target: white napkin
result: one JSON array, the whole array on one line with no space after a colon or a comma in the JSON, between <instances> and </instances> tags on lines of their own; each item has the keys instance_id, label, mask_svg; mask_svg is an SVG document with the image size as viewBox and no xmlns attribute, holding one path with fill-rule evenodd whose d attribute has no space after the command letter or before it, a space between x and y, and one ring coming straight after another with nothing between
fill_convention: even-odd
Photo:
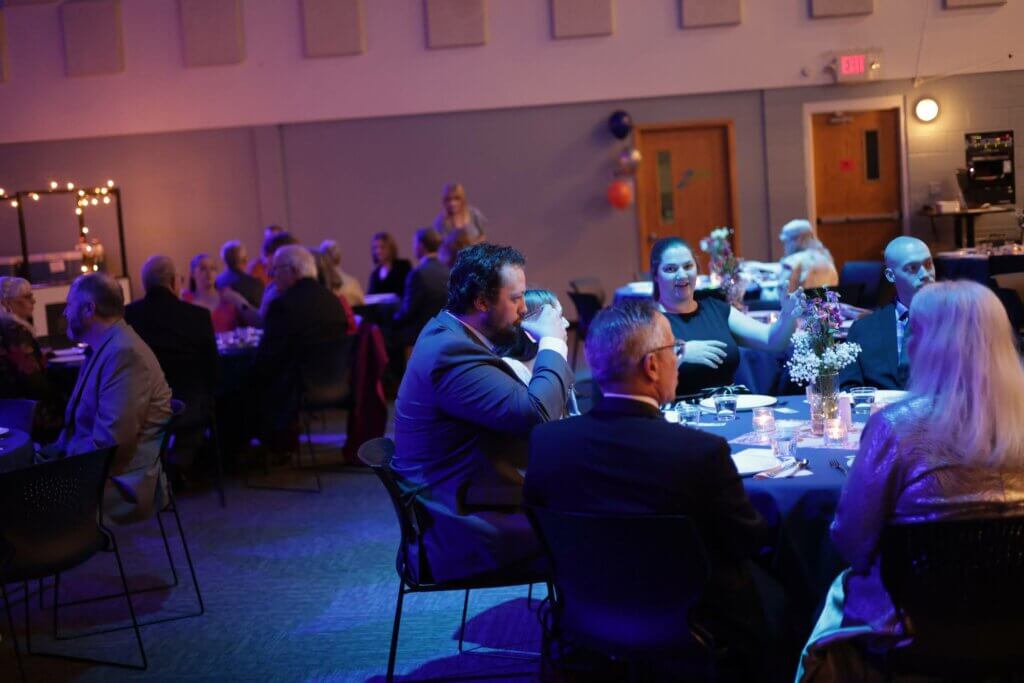
<instances>
[{"instance_id":1,"label":"white napkin","mask_svg":"<svg viewBox=\"0 0 1024 683\"><path fill-rule=\"evenodd\" d=\"M779 461L775 456L770 448L766 449L760 448L749 448L741 451L732 453L731 456L735 464L740 475L744 476L764 471L772 468L778 466Z\"/></svg>"}]
</instances>

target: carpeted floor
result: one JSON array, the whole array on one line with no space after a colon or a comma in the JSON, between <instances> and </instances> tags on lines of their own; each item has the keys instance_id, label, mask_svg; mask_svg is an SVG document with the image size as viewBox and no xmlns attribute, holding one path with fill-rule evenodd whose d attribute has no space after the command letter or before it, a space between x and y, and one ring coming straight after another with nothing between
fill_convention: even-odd
<instances>
[{"instance_id":1,"label":"carpeted floor","mask_svg":"<svg viewBox=\"0 0 1024 683\"><path fill-rule=\"evenodd\" d=\"M349 681L384 680L397 586L394 557L398 536L397 523L383 488L372 474L355 472L323 475L324 493L314 494L249 489L237 479L230 481L224 510L210 489L179 497L179 506L206 606L205 615L145 627L142 632L150 667L144 672L26 657L27 676L33 681ZM405 680L536 681L539 662L456 653L462 598L461 592L413 595L406 598L396 672ZM467 647L478 645L538 651L540 630L535 614L527 609L525 588L473 592L466 632ZM45 610L40 610L37 586L29 586L34 649L138 662L132 630L74 640L52 641L52 590L45 590ZM155 521L136 526L115 528L132 587L144 587L171 578ZM142 620L196 611L197 603L170 515L165 517L182 583L175 588L138 595L135 604ZM104 552L61 578L61 601L101 594L118 587L114 556ZM124 599L97 605L61 608L61 633L128 622ZM0 622L0 682L18 679L6 620ZM24 650L23 594L21 588L9 587L16 626ZM316 439L324 456L335 450L343 437L331 426Z\"/></svg>"}]
</instances>

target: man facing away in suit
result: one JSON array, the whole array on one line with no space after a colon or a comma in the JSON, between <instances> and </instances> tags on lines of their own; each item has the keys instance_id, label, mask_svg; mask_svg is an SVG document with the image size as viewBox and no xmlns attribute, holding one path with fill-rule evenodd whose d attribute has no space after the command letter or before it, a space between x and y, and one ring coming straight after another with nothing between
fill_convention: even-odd
<instances>
[{"instance_id":1,"label":"man facing away in suit","mask_svg":"<svg viewBox=\"0 0 1024 683\"><path fill-rule=\"evenodd\" d=\"M218 352L210 312L205 308L179 300L177 293L177 282L175 266L170 258L164 255L153 255L142 266L141 279L145 292L145 297L125 306L125 320L151 349L158 360L174 396L185 403L185 415L179 420L172 457L176 466L188 468L202 443L208 419L212 414L215 387L218 371Z\"/></svg>"},{"instance_id":2,"label":"man facing away in suit","mask_svg":"<svg viewBox=\"0 0 1024 683\"><path fill-rule=\"evenodd\" d=\"M446 309L429 321L419 336L398 393L395 409L396 452L391 467L428 514L422 526L424 555L408 558L420 581L448 581L514 568L532 569L544 566L540 546L520 508L522 480L519 470L526 467L528 434L537 425L561 417L574 376L567 362L566 334L557 311L546 305L536 317L524 322L526 281L523 256L513 248L483 242L461 251L449 277ZM514 335L518 323L540 342L530 385L524 384L494 351Z\"/></svg>"},{"instance_id":3,"label":"man facing away in suit","mask_svg":"<svg viewBox=\"0 0 1024 683\"><path fill-rule=\"evenodd\" d=\"M639 515L685 514L693 520L711 559L711 580L692 618L714 635L717 647L724 646L741 668L758 675L767 628L750 561L768 539L766 525L751 504L730 455L729 443L716 435L665 421L658 406L674 400L678 379L677 360L682 354L683 342L675 340L667 318L649 301L637 301L600 311L590 326L585 343L586 358L603 396L593 409L583 416L541 425L531 432L529 466L524 487L524 500L534 506L569 512Z\"/></svg>"},{"instance_id":4,"label":"man facing away in suit","mask_svg":"<svg viewBox=\"0 0 1024 683\"><path fill-rule=\"evenodd\" d=\"M909 372L906 354L909 328L909 307L914 296L922 287L935 282L935 269L929 248L922 240L907 236L900 236L889 242L884 253L884 277L896 287L896 298L893 302L854 322L848 334L848 341L858 343L862 348L857 360L842 371L840 381L843 389L859 386L869 386L886 390L905 390Z\"/></svg>"},{"instance_id":5,"label":"man facing away in suit","mask_svg":"<svg viewBox=\"0 0 1024 683\"><path fill-rule=\"evenodd\" d=\"M264 288L263 281L247 273L248 256L246 248L239 240L230 240L222 246L221 257L225 265L226 270L216 278L216 286L218 290L228 288L235 290L255 309L260 309Z\"/></svg>"},{"instance_id":6,"label":"man facing away in suit","mask_svg":"<svg viewBox=\"0 0 1024 683\"><path fill-rule=\"evenodd\" d=\"M124 320L124 301L120 286L113 278L99 273L80 276L71 286L65 310L68 338L88 345L91 351L80 371L65 414L65 427L57 441L44 449L43 456L73 456L117 445L110 470L111 477L104 503L104 513L119 522L161 507L166 484L159 459L159 451L164 429L171 416L171 393L159 363L152 351Z\"/></svg>"},{"instance_id":7,"label":"man facing away in suit","mask_svg":"<svg viewBox=\"0 0 1024 683\"><path fill-rule=\"evenodd\" d=\"M393 320L395 341L403 347L413 345L426 323L443 309L447 300L448 268L438 260L438 250L442 241L440 233L430 227L417 230L414 236L413 249L419 263L407 276L401 305Z\"/></svg>"}]
</instances>

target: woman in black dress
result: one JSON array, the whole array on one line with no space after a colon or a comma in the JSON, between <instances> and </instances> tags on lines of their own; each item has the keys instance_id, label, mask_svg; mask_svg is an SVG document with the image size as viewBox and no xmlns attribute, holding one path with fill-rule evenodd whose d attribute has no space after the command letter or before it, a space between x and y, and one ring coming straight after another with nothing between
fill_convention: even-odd
<instances>
[{"instance_id":1,"label":"woman in black dress","mask_svg":"<svg viewBox=\"0 0 1024 683\"><path fill-rule=\"evenodd\" d=\"M696 293L697 265L692 250L684 240L674 237L660 240L653 246L650 259L650 270L654 286L654 298L669 321L675 338L686 340L685 351L680 363L677 393L681 396L696 394L705 389L731 384L740 359L738 344L768 351L781 351L786 347L796 327L795 298L791 297L783 302L783 309L778 320L772 326L759 322L720 299L706 293Z\"/></svg>"},{"instance_id":2,"label":"woman in black dress","mask_svg":"<svg viewBox=\"0 0 1024 683\"><path fill-rule=\"evenodd\" d=\"M411 269L411 263L407 260L398 258L398 247L393 237L387 232L379 232L374 234L371 244L371 253L374 264L374 268L371 274L367 290L368 294L392 293L401 298L404 292L405 280Z\"/></svg>"}]
</instances>

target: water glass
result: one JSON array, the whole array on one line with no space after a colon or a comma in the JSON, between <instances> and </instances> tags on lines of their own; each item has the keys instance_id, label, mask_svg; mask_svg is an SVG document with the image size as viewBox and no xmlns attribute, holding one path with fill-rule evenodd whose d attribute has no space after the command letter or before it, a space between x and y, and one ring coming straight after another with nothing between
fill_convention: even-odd
<instances>
[{"instance_id":1,"label":"water glass","mask_svg":"<svg viewBox=\"0 0 1024 683\"><path fill-rule=\"evenodd\" d=\"M676 403L676 409L681 419L682 423L688 426L699 426L702 410L700 406L695 404L690 404L683 402Z\"/></svg>"},{"instance_id":2,"label":"water glass","mask_svg":"<svg viewBox=\"0 0 1024 683\"><path fill-rule=\"evenodd\" d=\"M753 409L753 418L752 422L755 432L760 433L769 433L775 431L776 426L775 419L774 409L770 407L759 407Z\"/></svg>"},{"instance_id":3,"label":"water glass","mask_svg":"<svg viewBox=\"0 0 1024 683\"><path fill-rule=\"evenodd\" d=\"M726 422L735 419L737 406L737 396L731 392L718 392L713 397L717 419L720 422Z\"/></svg>"},{"instance_id":4,"label":"water glass","mask_svg":"<svg viewBox=\"0 0 1024 683\"><path fill-rule=\"evenodd\" d=\"M794 432L790 429L782 428L775 431L771 437L771 445L773 453L778 460L783 460L795 457L796 449L796 441Z\"/></svg>"},{"instance_id":5,"label":"water glass","mask_svg":"<svg viewBox=\"0 0 1024 683\"><path fill-rule=\"evenodd\" d=\"M854 412L862 414L870 412L872 405L875 401L876 391L875 387L854 387L849 392L852 400Z\"/></svg>"},{"instance_id":6,"label":"water glass","mask_svg":"<svg viewBox=\"0 0 1024 683\"><path fill-rule=\"evenodd\" d=\"M674 424L678 424L681 418L680 413L675 409L671 407L662 410L663 415L665 420L670 423Z\"/></svg>"}]
</instances>

